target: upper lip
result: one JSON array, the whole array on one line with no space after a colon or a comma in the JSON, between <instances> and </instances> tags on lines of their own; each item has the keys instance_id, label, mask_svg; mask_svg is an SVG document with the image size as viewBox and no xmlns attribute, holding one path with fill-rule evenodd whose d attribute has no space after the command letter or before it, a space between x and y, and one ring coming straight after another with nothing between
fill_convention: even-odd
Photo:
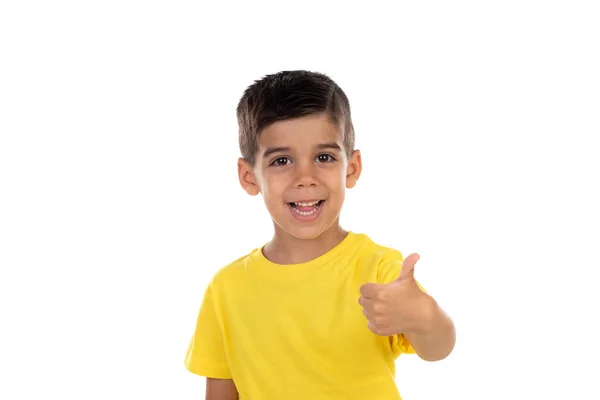
<instances>
[{"instance_id":1,"label":"upper lip","mask_svg":"<svg viewBox=\"0 0 600 400\"><path fill-rule=\"evenodd\" d=\"M311 199L307 200L299 200L289 201L289 203L307 203L316 202L324 200L325 199Z\"/></svg>"}]
</instances>

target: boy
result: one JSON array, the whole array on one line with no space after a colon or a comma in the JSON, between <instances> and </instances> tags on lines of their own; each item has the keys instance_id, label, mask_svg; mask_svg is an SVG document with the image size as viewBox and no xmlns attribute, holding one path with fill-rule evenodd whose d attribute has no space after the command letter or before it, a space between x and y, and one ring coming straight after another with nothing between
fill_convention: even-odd
<instances>
[{"instance_id":1,"label":"boy","mask_svg":"<svg viewBox=\"0 0 600 400\"><path fill-rule=\"evenodd\" d=\"M416 282L413 273L419 255L412 254L404 260L400 252L374 243L366 235L344 230L338 222L346 190L355 186L361 174L361 154L355 148L349 101L341 88L326 75L305 71L285 71L262 78L246 89L238 105L239 140L242 157L238 161L239 183L250 196L261 194L274 223L274 235L271 241L218 271L206 289L194 333L184 362L188 371L207 377L206 400L250 399L255 400L335 400L370 399L397 400L401 398L395 385L395 360L401 353L415 353L424 360L435 361L447 357L455 346L454 324Z\"/></svg>"}]
</instances>

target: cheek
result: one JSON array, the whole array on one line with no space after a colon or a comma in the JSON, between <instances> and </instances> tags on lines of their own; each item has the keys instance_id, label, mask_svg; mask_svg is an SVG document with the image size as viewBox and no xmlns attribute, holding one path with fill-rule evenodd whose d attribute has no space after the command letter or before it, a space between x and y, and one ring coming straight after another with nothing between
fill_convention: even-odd
<instances>
[{"instance_id":1,"label":"cheek","mask_svg":"<svg viewBox=\"0 0 600 400\"><path fill-rule=\"evenodd\" d=\"M335 192L339 192L344 191L345 187L345 183L346 177L344 173L340 173L340 170L331 171L323 177L323 180L330 191Z\"/></svg>"},{"instance_id":2,"label":"cheek","mask_svg":"<svg viewBox=\"0 0 600 400\"><path fill-rule=\"evenodd\" d=\"M270 198L276 198L281 197L285 189L285 179L281 176L269 176L264 178L261 182L261 189L263 196Z\"/></svg>"}]
</instances>

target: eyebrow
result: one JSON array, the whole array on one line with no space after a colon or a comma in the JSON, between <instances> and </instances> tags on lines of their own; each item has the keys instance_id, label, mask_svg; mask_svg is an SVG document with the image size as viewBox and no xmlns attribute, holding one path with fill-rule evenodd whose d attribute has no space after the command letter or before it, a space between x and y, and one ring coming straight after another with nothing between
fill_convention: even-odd
<instances>
[{"instance_id":1,"label":"eyebrow","mask_svg":"<svg viewBox=\"0 0 600 400\"><path fill-rule=\"evenodd\" d=\"M263 155L264 158L268 157L271 155L275 153L284 152L290 152L292 148L288 147L272 147L266 149ZM330 149L333 150L341 150L341 148L337 143L333 142L329 142L327 143L323 143L316 146L317 149L320 150Z\"/></svg>"}]
</instances>

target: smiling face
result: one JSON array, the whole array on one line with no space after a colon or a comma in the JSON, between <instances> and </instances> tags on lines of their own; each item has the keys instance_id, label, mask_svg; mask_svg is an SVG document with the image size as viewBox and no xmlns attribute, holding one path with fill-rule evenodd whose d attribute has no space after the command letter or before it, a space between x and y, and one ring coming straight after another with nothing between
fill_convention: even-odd
<instances>
[{"instance_id":1,"label":"smiling face","mask_svg":"<svg viewBox=\"0 0 600 400\"><path fill-rule=\"evenodd\" d=\"M329 229L337 229L341 210L345 197L345 190L354 186L360 175L361 169L360 152L355 150L349 159L343 147L343 136L323 113L310 116L275 122L263 130L259 137L259 147L254 168L243 160L239 161L238 168L241 186L251 195L262 194L267 208L274 222L277 234L287 234L299 239L313 239L318 237Z\"/></svg>"}]
</instances>

